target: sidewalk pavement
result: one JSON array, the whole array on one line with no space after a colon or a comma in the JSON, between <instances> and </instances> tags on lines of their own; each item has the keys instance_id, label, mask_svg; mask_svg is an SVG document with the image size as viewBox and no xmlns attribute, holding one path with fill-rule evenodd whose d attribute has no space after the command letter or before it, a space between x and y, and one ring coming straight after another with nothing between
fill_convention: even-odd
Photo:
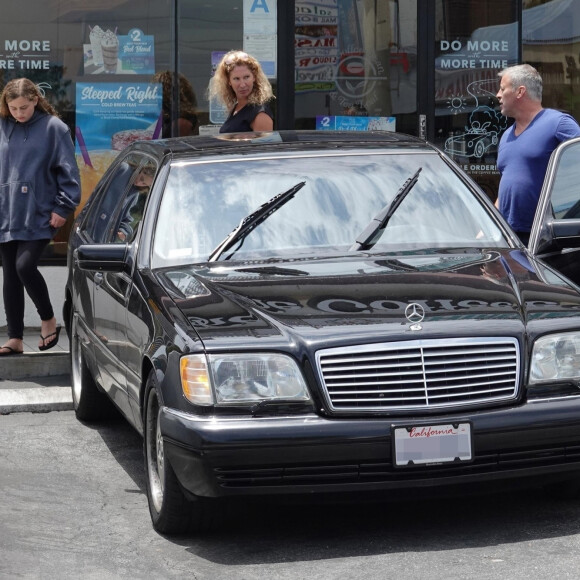
<instances>
[{"instance_id":1,"label":"sidewalk pavement","mask_svg":"<svg viewBox=\"0 0 580 580\"><path fill-rule=\"evenodd\" d=\"M0 415L18 412L44 412L73 409L70 385L69 342L65 329L61 331L58 344L54 348L44 352L38 350L40 330L40 319L30 299L26 295L25 317L24 354L0 358ZM63 325L62 308L64 301L64 292L66 267L46 267L41 269L47 282L58 324ZM7 341L7 333L4 309L0 308L0 345Z\"/></svg>"},{"instance_id":2,"label":"sidewalk pavement","mask_svg":"<svg viewBox=\"0 0 580 580\"><path fill-rule=\"evenodd\" d=\"M33 304L26 294L25 316L24 354L0 358L0 415L18 412L43 412L73 409L70 385L69 342L65 329L61 331L58 344L48 351L40 352L38 346L40 331L40 320ZM67 271L65 266L47 266L39 268L46 279L58 324L63 325L62 310L64 302L64 291ZM7 341L7 334L5 313L3 306L0 310L0 345ZM0 267L0 288L2 283L2 271Z\"/></svg>"},{"instance_id":3,"label":"sidewalk pavement","mask_svg":"<svg viewBox=\"0 0 580 580\"><path fill-rule=\"evenodd\" d=\"M53 376L30 378L29 380L16 382L0 380L0 417L7 414L27 412L44 412L73 410L72 395L70 385L70 375Z\"/></svg>"},{"instance_id":4,"label":"sidewalk pavement","mask_svg":"<svg viewBox=\"0 0 580 580\"><path fill-rule=\"evenodd\" d=\"M18 412L44 412L73 409L70 384L69 342L65 330L61 331L59 342L53 349L43 352L38 351L39 329L26 329L24 340L24 354L0 358L0 415ZM0 329L0 345L6 338L5 329Z\"/></svg>"}]
</instances>

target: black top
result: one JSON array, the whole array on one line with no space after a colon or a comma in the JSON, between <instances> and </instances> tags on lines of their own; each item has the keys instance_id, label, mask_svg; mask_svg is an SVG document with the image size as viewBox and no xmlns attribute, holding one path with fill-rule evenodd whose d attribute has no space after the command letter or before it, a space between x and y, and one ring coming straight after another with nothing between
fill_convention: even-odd
<instances>
[{"instance_id":1,"label":"black top","mask_svg":"<svg viewBox=\"0 0 580 580\"><path fill-rule=\"evenodd\" d=\"M220 129L220 133L227 133L248 132L252 131L251 124L259 113L264 112L273 119L273 114L270 108L267 104L259 105L246 104L241 110L234 114L235 107L231 111L229 116Z\"/></svg>"}]
</instances>

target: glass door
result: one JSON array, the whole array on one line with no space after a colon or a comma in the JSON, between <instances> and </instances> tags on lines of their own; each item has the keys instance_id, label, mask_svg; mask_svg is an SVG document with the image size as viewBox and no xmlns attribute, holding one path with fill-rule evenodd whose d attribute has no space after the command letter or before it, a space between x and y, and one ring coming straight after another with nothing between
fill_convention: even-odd
<instances>
[{"instance_id":1,"label":"glass door","mask_svg":"<svg viewBox=\"0 0 580 580\"><path fill-rule=\"evenodd\" d=\"M212 73L224 54L230 50L244 50L257 59L273 87L274 95L278 92L277 79L280 72L278 61L277 0L214 0L208 2L197 0L177 0L175 55L168 65L178 71L177 80L182 88L188 82L195 94L195 105L198 124L196 133L204 135L217 133L228 113L220 103L208 99L207 90ZM175 104L183 102L175 96L175 84L171 102L174 121L173 135L179 134L175 127L175 117L182 117L182 110L176 109ZM276 128L278 123L277 98L271 104L274 114Z\"/></svg>"},{"instance_id":2,"label":"glass door","mask_svg":"<svg viewBox=\"0 0 580 580\"><path fill-rule=\"evenodd\" d=\"M435 144L453 158L486 192L492 200L496 200L499 175L496 165L498 143L501 135L511 122L498 111L496 95L499 87L498 72L504 68L519 63L519 49L518 0L488 0L484 2L477 0L437 0L435 14Z\"/></svg>"},{"instance_id":3,"label":"glass door","mask_svg":"<svg viewBox=\"0 0 580 580\"><path fill-rule=\"evenodd\" d=\"M404 0L295 0L295 129L395 130L413 134L417 132L417 2Z\"/></svg>"}]
</instances>

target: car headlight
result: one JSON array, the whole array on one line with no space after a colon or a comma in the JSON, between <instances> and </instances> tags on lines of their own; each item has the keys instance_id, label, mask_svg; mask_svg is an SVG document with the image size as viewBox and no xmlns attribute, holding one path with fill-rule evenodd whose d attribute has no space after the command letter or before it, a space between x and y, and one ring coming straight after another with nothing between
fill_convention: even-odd
<instances>
[{"instance_id":1,"label":"car headlight","mask_svg":"<svg viewBox=\"0 0 580 580\"><path fill-rule=\"evenodd\" d=\"M580 331L545 336L536 340L532 353L530 376L530 384L534 384L549 381L562 381L567 380L580 381Z\"/></svg>"},{"instance_id":2,"label":"car headlight","mask_svg":"<svg viewBox=\"0 0 580 580\"><path fill-rule=\"evenodd\" d=\"M185 396L189 401L197 405L228 404L254 404L261 401L284 402L293 401L306 402L311 400L303 376L294 360L283 354L253 353L252 354L188 355L181 358L180 367L182 389Z\"/></svg>"}]
</instances>

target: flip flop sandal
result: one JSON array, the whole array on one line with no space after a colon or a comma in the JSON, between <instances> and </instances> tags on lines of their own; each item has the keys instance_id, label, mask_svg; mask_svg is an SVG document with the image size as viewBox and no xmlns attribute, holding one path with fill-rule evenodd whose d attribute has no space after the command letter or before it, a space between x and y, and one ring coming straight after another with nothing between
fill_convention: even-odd
<instances>
[{"instance_id":1,"label":"flip flop sandal","mask_svg":"<svg viewBox=\"0 0 580 580\"><path fill-rule=\"evenodd\" d=\"M44 344L38 347L40 351L44 351L53 348L58 343L59 337L62 327L58 326L55 332L48 334L50 335L43 336L41 333L40 337ZM47 342L45 341L51 339Z\"/></svg>"},{"instance_id":2,"label":"flip flop sandal","mask_svg":"<svg viewBox=\"0 0 580 580\"><path fill-rule=\"evenodd\" d=\"M5 349L9 352L0 352L0 357L3 356L11 356L16 355L23 354L23 351L17 350L9 346L2 346L0 349Z\"/></svg>"}]
</instances>

